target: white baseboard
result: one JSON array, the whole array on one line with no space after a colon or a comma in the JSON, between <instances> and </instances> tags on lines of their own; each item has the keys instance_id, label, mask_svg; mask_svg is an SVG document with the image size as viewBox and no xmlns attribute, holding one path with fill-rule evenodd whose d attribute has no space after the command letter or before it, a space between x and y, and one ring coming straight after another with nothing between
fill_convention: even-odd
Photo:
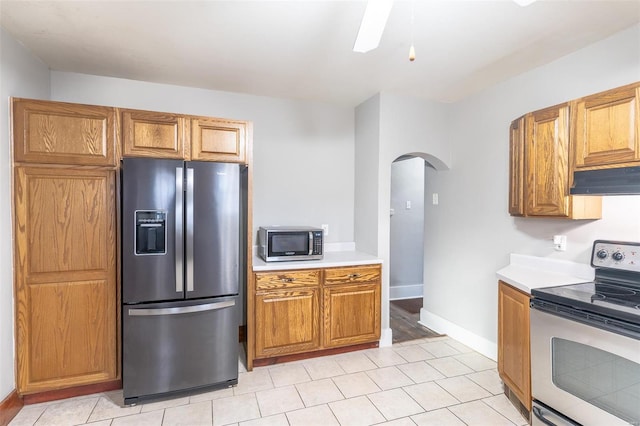
<instances>
[{"instance_id":1,"label":"white baseboard","mask_svg":"<svg viewBox=\"0 0 640 426\"><path fill-rule=\"evenodd\" d=\"M381 331L381 336L379 342L379 347L388 347L392 346L392 329L390 328L383 328Z\"/></svg>"},{"instance_id":2,"label":"white baseboard","mask_svg":"<svg viewBox=\"0 0 640 426\"><path fill-rule=\"evenodd\" d=\"M399 285L395 286L391 285L389 287L390 295L389 299L392 300L408 299L413 298L423 298L423 284L421 283L419 284L403 285Z\"/></svg>"},{"instance_id":3,"label":"white baseboard","mask_svg":"<svg viewBox=\"0 0 640 426\"><path fill-rule=\"evenodd\" d=\"M422 308L420 312L420 319L419 323L432 330L442 334L446 334L450 337L471 348L492 360L497 361L497 344L471 332L449 321Z\"/></svg>"}]
</instances>

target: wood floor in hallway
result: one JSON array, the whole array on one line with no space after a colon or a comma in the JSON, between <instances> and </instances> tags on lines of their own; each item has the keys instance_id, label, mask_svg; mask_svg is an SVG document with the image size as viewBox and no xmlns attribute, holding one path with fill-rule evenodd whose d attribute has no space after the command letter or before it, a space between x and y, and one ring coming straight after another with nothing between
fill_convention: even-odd
<instances>
[{"instance_id":1,"label":"wood floor in hallway","mask_svg":"<svg viewBox=\"0 0 640 426\"><path fill-rule=\"evenodd\" d=\"M421 339L427 337L437 337L441 335L417 323L420 317L420 309L422 306L423 298L415 298L413 299L405 299L390 301L390 326L392 330L393 339L393 343L405 342L412 340Z\"/></svg>"}]
</instances>

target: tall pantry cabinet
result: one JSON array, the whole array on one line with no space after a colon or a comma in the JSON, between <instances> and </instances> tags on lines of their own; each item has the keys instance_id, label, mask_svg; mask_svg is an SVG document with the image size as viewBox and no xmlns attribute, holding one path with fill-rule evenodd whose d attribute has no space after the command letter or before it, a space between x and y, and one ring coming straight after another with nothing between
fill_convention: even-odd
<instances>
[{"instance_id":1,"label":"tall pantry cabinet","mask_svg":"<svg viewBox=\"0 0 640 426\"><path fill-rule=\"evenodd\" d=\"M14 249L16 329L17 391L22 395L68 387L118 381L117 265L116 184L116 139L117 117L115 108L18 99L12 101L14 153Z\"/></svg>"}]
</instances>

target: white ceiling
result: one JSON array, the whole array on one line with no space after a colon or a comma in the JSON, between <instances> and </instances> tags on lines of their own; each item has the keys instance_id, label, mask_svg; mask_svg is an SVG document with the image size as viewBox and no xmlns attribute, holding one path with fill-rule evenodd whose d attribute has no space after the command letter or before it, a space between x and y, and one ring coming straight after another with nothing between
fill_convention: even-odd
<instances>
[{"instance_id":1,"label":"white ceiling","mask_svg":"<svg viewBox=\"0 0 640 426\"><path fill-rule=\"evenodd\" d=\"M0 0L0 25L48 65L51 69L285 98L308 99L356 105L378 92L386 91L446 102L453 102L500 81L549 62L623 29L640 22L640 0L570 1L540 1L522 8L510 0L493 1L417 0L414 4L414 41L417 57L415 62L407 61L411 38L411 1L395 1L378 49L362 54L351 51L366 4L362 1L95 1Z\"/></svg>"}]
</instances>

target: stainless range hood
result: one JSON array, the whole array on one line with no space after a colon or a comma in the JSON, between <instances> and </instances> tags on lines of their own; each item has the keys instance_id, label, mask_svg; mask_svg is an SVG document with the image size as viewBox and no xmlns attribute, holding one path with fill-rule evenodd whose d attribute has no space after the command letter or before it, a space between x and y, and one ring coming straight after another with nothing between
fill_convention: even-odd
<instances>
[{"instance_id":1,"label":"stainless range hood","mask_svg":"<svg viewBox=\"0 0 640 426\"><path fill-rule=\"evenodd\" d=\"M570 190L570 194L575 195L629 195L640 194L640 166L633 167L580 171L574 172L574 185Z\"/></svg>"}]
</instances>

